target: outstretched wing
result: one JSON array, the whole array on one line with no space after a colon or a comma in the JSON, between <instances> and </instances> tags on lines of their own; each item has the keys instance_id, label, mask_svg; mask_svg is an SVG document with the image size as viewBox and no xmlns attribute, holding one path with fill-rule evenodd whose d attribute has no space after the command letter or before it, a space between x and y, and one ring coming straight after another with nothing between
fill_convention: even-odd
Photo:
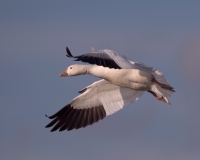
<instances>
[{"instance_id":1,"label":"outstretched wing","mask_svg":"<svg viewBox=\"0 0 200 160\"><path fill-rule=\"evenodd\" d=\"M99 50L97 51L93 49L91 53L87 53L79 56L73 56L70 51L68 47L66 47L67 55L65 56L76 58L75 61L79 61L86 62L92 64L94 64L106 67L118 69L127 68L125 69L130 69L132 68L132 64L129 61L125 56L120 55L117 53L111 50Z\"/></svg>"},{"instance_id":2,"label":"outstretched wing","mask_svg":"<svg viewBox=\"0 0 200 160\"><path fill-rule=\"evenodd\" d=\"M75 98L68 104L65 106L59 111L53 115L48 118L53 119L46 127L53 127L51 131L54 131L59 129L59 131L76 129L80 128L85 127L99 121L107 116L112 114L123 108L125 106L137 100L143 93L143 91L138 91L132 90L128 88L121 87L111 84L108 82L104 80L100 80L100 81L95 82L89 86L88 86L79 92L81 94Z\"/></svg>"},{"instance_id":3,"label":"outstretched wing","mask_svg":"<svg viewBox=\"0 0 200 160\"><path fill-rule=\"evenodd\" d=\"M146 66L141 63L132 61L126 57L117 53L117 52L110 50L107 49L103 50L94 50L94 48L92 48L92 52L90 53L83 54L78 56L73 56L70 51L68 47L66 47L66 52L67 52L66 56L75 58L75 61L80 61L98 65L111 68L120 69L135 69L142 70L148 72L154 71L153 70L153 68L151 67Z\"/></svg>"}]
</instances>

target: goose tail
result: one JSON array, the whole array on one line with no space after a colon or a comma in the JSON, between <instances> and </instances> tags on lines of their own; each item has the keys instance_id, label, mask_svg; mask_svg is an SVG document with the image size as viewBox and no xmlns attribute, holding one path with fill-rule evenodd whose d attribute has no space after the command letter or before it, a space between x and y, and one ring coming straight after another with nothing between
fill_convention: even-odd
<instances>
[{"instance_id":1,"label":"goose tail","mask_svg":"<svg viewBox=\"0 0 200 160\"><path fill-rule=\"evenodd\" d=\"M167 97L171 96L172 93L175 92L174 88L169 85L163 84L159 82L154 79L151 81L153 82L151 88L151 90L147 92L151 93L157 100L158 100L168 104L171 104Z\"/></svg>"}]
</instances>

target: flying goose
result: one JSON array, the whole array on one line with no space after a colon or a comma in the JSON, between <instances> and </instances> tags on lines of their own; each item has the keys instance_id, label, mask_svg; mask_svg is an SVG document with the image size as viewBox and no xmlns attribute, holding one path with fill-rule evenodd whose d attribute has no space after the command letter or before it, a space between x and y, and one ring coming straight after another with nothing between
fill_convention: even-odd
<instances>
[{"instance_id":1,"label":"flying goose","mask_svg":"<svg viewBox=\"0 0 200 160\"><path fill-rule=\"evenodd\" d=\"M174 88L169 85L167 81L162 74L162 73L157 70L153 70L153 67L148 67L140 63L131 61L131 60L111 50L99 50L97 51L92 48L92 52L78 56L73 56L67 46L66 49L68 58L76 58L75 61L87 62L91 65L85 65L75 64L68 67L65 71L60 74L61 77L68 76L73 76L85 74L90 74L102 78L102 80L97 81L88 86L80 91L79 90L80 95L75 98L53 115L48 117L53 120L45 127L47 128L52 127L51 132L55 131L59 129L59 131L76 129L83 128L96 122L97 122L105 117L114 113L121 109L125 106L130 104L139 99L140 96L146 91L150 93L157 99L168 104L171 104L167 98L174 92Z\"/></svg>"}]
</instances>

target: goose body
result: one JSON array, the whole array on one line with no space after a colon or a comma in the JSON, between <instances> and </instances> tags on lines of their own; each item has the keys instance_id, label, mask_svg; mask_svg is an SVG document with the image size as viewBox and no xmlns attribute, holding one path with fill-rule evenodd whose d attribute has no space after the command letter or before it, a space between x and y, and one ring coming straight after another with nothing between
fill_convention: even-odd
<instances>
[{"instance_id":1,"label":"goose body","mask_svg":"<svg viewBox=\"0 0 200 160\"><path fill-rule=\"evenodd\" d=\"M75 76L85 74L90 74L97 77L102 78L102 80L96 82L79 91L80 95L73 99L65 106L60 110L53 115L49 117L52 121L45 127L53 127L51 131L59 130L59 131L76 129L80 128L85 127L99 121L105 117L114 113L121 109L125 106L139 99L139 98L146 90L150 93L157 99L163 102L170 104L168 98L174 91L173 87L171 87L163 76L162 73L157 70L155 70L140 63L134 62L130 60L124 56L122 56L115 52L110 50L104 50L96 51L92 48L92 53L83 54L83 55L74 57L68 48L66 48L68 57L76 58L76 61L81 61L90 63L90 65L85 65L75 64L68 67L65 71L60 74L61 77L68 76Z\"/></svg>"},{"instance_id":2,"label":"goose body","mask_svg":"<svg viewBox=\"0 0 200 160\"><path fill-rule=\"evenodd\" d=\"M152 82L153 81L151 81L153 77L150 73L142 71L135 69L115 69L101 66L93 65L82 65L77 64L69 66L66 70L65 70L63 74L59 75L61 76L65 76L65 75L69 76L73 76L83 74L90 74L92 75L103 79L106 80L112 84L114 84L122 87L126 87L131 89L145 91L150 89Z\"/></svg>"}]
</instances>

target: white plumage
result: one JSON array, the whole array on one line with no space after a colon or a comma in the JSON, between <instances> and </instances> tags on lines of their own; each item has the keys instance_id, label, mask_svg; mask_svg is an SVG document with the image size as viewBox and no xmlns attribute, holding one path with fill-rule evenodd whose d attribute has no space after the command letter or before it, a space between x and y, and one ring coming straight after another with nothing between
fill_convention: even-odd
<instances>
[{"instance_id":1,"label":"white plumage","mask_svg":"<svg viewBox=\"0 0 200 160\"><path fill-rule=\"evenodd\" d=\"M110 50L103 50L97 51L92 48L92 53L89 53L74 57L71 53L67 47L67 56L70 57L76 58L76 61L80 61L87 62L94 65L72 65L67 68L60 76L74 76L84 74L90 74L102 78L102 80L93 83L85 88L78 93L82 93L71 101L59 111L53 115L48 118L53 119L46 127L53 127L52 131L59 129L59 131L76 129L90 125L98 121L103 118L116 112L121 109L125 106L130 104L139 99L140 96L146 91L147 91L157 98L157 99L166 103L171 104L167 98L171 95L174 90L168 83L162 74L162 73L157 70L153 70L153 67L148 67L140 63L134 62L130 60L124 56L122 56L115 52Z\"/></svg>"},{"instance_id":2,"label":"white plumage","mask_svg":"<svg viewBox=\"0 0 200 160\"><path fill-rule=\"evenodd\" d=\"M79 109L84 109L91 108L95 106L103 105L106 112L106 116L110 115L123 108L123 106L130 104L135 101L142 95L143 91L137 91L127 88L122 87L112 84L107 81L103 80L102 80L95 82L82 90L86 90L81 94L72 100L70 103L74 108Z\"/></svg>"}]
</instances>

